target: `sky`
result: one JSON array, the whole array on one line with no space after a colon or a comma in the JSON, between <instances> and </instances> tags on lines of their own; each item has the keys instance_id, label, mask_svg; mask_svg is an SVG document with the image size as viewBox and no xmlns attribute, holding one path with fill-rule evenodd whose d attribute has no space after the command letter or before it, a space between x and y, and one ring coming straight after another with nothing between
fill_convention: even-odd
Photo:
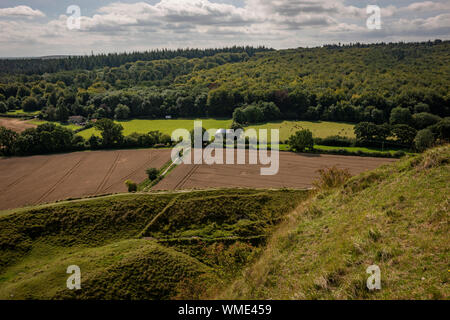
<instances>
[{"instance_id":1,"label":"sky","mask_svg":"<svg viewBox=\"0 0 450 320\"><path fill-rule=\"evenodd\" d=\"M360 42L364 43L409 41L422 41L438 39L450 40L450 0L423 1L401 0L395 1L367 0L152 0L148 1L128 0L0 0L0 57L23 57L57 55L73 55L97 53L120 52L161 48L206 48L239 45L265 46L278 49L319 46L324 44ZM368 4L380 7L380 29L367 28L367 21L371 14L366 11ZM80 8L79 28L75 28L73 12L66 11L71 4Z\"/></svg>"}]
</instances>

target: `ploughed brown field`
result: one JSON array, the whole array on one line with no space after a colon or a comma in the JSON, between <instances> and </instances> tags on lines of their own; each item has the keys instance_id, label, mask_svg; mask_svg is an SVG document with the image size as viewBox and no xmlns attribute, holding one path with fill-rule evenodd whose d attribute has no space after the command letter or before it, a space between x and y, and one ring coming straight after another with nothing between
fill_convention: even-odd
<instances>
[{"instance_id":1,"label":"ploughed brown field","mask_svg":"<svg viewBox=\"0 0 450 320\"><path fill-rule=\"evenodd\" d=\"M151 189L156 190L172 190L229 187L274 188L307 188L312 187L312 183L318 176L318 170L324 168L335 166L348 169L353 176L364 171L373 169L381 165L395 161L394 159L348 156L309 154L298 154L287 152L280 152L280 162L278 174L271 176L266 176L260 175L260 168L269 166L243 164L237 165L226 164L220 165L216 164L212 165L202 164L182 164L177 167L167 176L160 182ZM246 163L248 163L248 150L246 153Z\"/></svg>"},{"instance_id":2,"label":"ploughed brown field","mask_svg":"<svg viewBox=\"0 0 450 320\"><path fill-rule=\"evenodd\" d=\"M0 159L0 210L63 200L69 198L76 198L100 194L126 192L125 180L129 179L139 183L146 179L145 169L152 167L160 168L170 160L170 149L142 149L140 150L123 150L79 152L64 154L23 157Z\"/></svg>"},{"instance_id":3,"label":"ploughed brown field","mask_svg":"<svg viewBox=\"0 0 450 320\"><path fill-rule=\"evenodd\" d=\"M28 121L16 118L0 118L0 126L7 128L19 133L29 128L34 128L38 126Z\"/></svg>"}]
</instances>

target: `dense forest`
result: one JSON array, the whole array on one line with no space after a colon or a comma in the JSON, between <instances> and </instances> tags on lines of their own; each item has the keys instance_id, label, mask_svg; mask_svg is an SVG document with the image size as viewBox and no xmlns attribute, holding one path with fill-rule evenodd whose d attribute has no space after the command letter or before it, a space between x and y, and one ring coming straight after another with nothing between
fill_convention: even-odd
<instances>
[{"instance_id":1,"label":"dense forest","mask_svg":"<svg viewBox=\"0 0 450 320\"><path fill-rule=\"evenodd\" d=\"M338 121L360 123L358 132L360 140L381 139L391 136L408 145L417 132L428 128L435 135L446 136L450 113L450 41L437 40L421 43L407 43L335 45L285 50L245 47L203 50L192 49L151 51L142 53L117 54L49 59L0 60L0 113L20 109L27 111L40 111L39 117L46 120L66 122L70 116L82 116L87 119L112 119L182 117L220 117L233 118L236 126L281 119Z\"/></svg>"}]
</instances>

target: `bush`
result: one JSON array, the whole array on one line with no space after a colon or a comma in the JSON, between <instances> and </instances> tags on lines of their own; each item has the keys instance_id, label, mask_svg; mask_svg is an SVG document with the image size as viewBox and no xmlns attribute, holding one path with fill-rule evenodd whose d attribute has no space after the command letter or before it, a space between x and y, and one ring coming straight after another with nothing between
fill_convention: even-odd
<instances>
[{"instance_id":1,"label":"bush","mask_svg":"<svg viewBox=\"0 0 450 320\"><path fill-rule=\"evenodd\" d=\"M318 170L319 175L319 179L313 182L314 186L319 189L328 189L337 187L342 185L352 176L347 169L340 169L335 166L330 168L322 169Z\"/></svg>"},{"instance_id":2,"label":"bush","mask_svg":"<svg viewBox=\"0 0 450 320\"><path fill-rule=\"evenodd\" d=\"M137 190L137 184L134 182L130 180L126 180L125 183L126 184L128 188L128 192L136 192Z\"/></svg>"},{"instance_id":3,"label":"bush","mask_svg":"<svg viewBox=\"0 0 450 320\"><path fill-rule=\"evenodd\" d=\"M418 113L413 115L413 119L415 127L418 129L424 129L437 123L442 119L440 117L429 113L423 112L422 113Z\"/></svg>"},{"instance_id":4,"label":"bush","mask_svg":"<svg viewBox=\"0 0 450 320\"><path fill-rule=\"evenodd\" d=\"M5 102L1 101L0 102L0 113L6 113L8 110L8 108Z\"/></svg>"},{"instance_id":5,"label":"bush","mask_svg":"<svg viewBox=\"0 0 450 320\"><path fill-rule=\"evenodd\" d=\"M417 151L422 152L433 145L434 141L434 137L432 133L429 129L423 129L418 132L414 140L415 147Z\"/></svg>"},{"instance_id":6,"label":"bush","mask_svg":"<svg viewBox=\"0 0 450 320\"><path fill-rule=\"evenodd\" d=\"M22 109L27 112L29 111L33 111L37 110L38 106L38 101L33 97L28 97L26 98L25 98L22 104Z\"/></svg>"},{"instance_id":7,"label":"bush","mask_svg":"<svg viewBox=\"0 0 450 320\"><path fill-rule=\"evenodd\" d=\"M293 135L289 138L288 143L290 147L290 149L299 152L303 152L307 149L312 150L314 149L314 141L313 136L311 131L307 129L303 129L303 130L298 131Z\"/></svg>"},{"instance_id":8,"label":"bush","mask_svg":"<svg viewBox=\"0 0 450 320\"><path fill-rule=\"evenodd\" d=\"M159 170L155 168L148 168L146 171L147 174L150 181L154 181L158 176L159 172Z\"/></svg>"},{"instance_id":9,"label":"bush","mask_svg":"<svg viewBox=\"0 0 450 320\"><path fill-rule=\"evenodd\" d=\"M412 120L411 111L407 108L397 107L393 109L392 109L390 117L390 123L393 124L411 124Z\"/></svg>"},{"instance_id":10,"label":"bush","mask_svg":"<svg viewBox=\"0 0 450 320\"><path fill-rule=\"evenodd\" d=\"M116 120L117 119L120 120L128 119L130 112L130 110L128 106L122 104L118 104L118 105L114 111Z\"/></svg>"}]
</instances>

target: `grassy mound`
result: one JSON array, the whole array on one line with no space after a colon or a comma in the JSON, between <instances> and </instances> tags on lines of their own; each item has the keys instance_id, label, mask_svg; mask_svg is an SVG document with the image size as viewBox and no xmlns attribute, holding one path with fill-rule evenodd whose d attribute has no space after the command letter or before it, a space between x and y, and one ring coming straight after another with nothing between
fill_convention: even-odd
<instances>
[{"instance_id":1,"label":"grassy mound","mask_svg":"<svg viewBox=\"0 0 450 320\"><path fill-rule=\"evenodd\" d=\"M450 294L448 264L450 255L449 220L450 204L449 198L450 190L450 146L445 146L428 151L421 155L404 159L395 164L383 167L350 179L343 187L321 191L292 213L273 235L258 260L245 271L244 275L224 292L214 296L219 298L283 299L448 299ZM369 291L366 286L368 275L365 270L375 263L381 270L381 290Z\"/></svg>"},{"instance_id":2,"label":"grassy mound","mask_svg":"<svg viewBox=\"0 0 450 320\"><path fill-rule=\"evenodd\" d=\"M243 267L255 258L268 235L285 215L307 197L307 191L274 190L273 191L239 190L216 190L185 193L140 194L112 196L32 208L0 216L0 299L155 299L198 298L205 295L209 288L223 287ZM82 290L71 291L66 288L66 281L69 276L66 272L68 265L79 265L82 275Z\"/></svg>"}]
</instances>

